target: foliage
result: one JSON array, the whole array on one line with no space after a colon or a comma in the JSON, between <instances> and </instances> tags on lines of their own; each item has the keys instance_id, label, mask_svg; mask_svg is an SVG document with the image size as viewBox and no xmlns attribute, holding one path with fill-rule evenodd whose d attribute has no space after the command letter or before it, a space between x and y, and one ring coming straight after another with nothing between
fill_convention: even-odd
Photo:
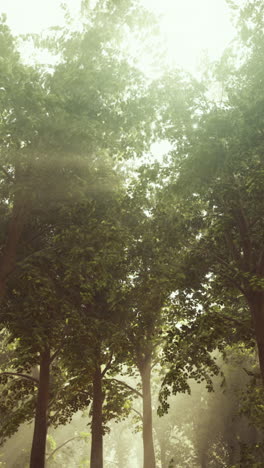
<instances>
[{"instance_id":1,"label":"foliage","mask_svg":"<svg viewBox=\"0 0 264 468\"><path fill-rule=\"evenodd\" d=\"M159 435L162 464L206 463L210 466L260 466L263 455L263 388L252 352L257 341L262 378L264 374L264 280L263 208L264 188L263 120L263 56L263 1L229 2L237 23L238 37L218 63L212 64L206 72L209 82L199 81L179 70L165 70L164 76L150 84L127 51L126 36L152 32L152 17L133 0L110 1L100 0L93 6L83 1L81 22L76 29L69 16L66 27L53 29L41 36L34 36L35 47L51 54L53 65L27 65L21 60L16 42L3 17L0 23L0 196L0 248L1 340L0 407L1 419L0 442L11 436L23 422L31 421L34 415L38 385L37 369L42 351L48 347L52 353L49 411L49 425L67 424L77 411L87 408L92 400L92 383L95 370L100 369L104 397L103 420L105 433L111 420L124 420L132 410L133 390L117 382L116 376L127 371L130 375L151 373L151 364L159 360L163 367L159 415L166 414L164 433ZM170 394L191 393L191 379L200 385L198 404L179 416L177 424L171 420ZM149 164L143 159L155 137L170 142L171 149L163 160ZM213 392L217 375L225 386L223 366L226 373L228 399ZM234 373L219 359L219 354L237 366ZM212 95L211 82L221 85L221 97ZM217 423L209 418L210 411L218 414ZM246 363L247 367L243 375L236 370ZM234 447L240 451L241 459L234 455ZM227 428L228 421L234 430L236 437ZM184 450L180 456L179 440ZM78 464L87 466L86 458ZM239 384L244 391L238 396ZM239 431L234 420L241 422Z\"/></svg>"}]
</instances>

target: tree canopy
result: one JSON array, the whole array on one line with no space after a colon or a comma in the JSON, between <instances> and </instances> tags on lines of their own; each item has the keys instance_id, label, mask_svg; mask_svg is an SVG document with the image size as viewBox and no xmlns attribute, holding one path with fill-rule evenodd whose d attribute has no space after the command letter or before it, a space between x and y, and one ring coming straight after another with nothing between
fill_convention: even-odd
<instances>
[{"instance_id":1,"label":"tree canopy","mask_svg":"<svg viewBox=\"0 0 264 468\"><path fill-rule=\"evenodd\" d=\"M166 67L158 52L152 56L164 71L161 77L153 79L146 77L129 51L127 38L132 35L147 39L156 27L155 19L135 0L108 1L100 0L93 5L83 1L80 24L76 26L69 17L65 25L31 37L36 50L48 52L51 64L28 64L19 53L18 39L13 36L3 17L0 23L0 215L0 297L0 370L0 439L1 445L27 422L35 422L29 468L44 468L45 463L56 463L55 453L70 441L82 438L91 468L103 468L103 439L115 421L124 421L134 413L143 433L143 468L183 466L263 466L264 294L264 156L263 145L264 7L262 1L228 2L237 26L237 37L217 63L207 64L201 79L195 78L183 71ZM56 427L68 424L81 411L88 416L90 436L73 435L46 454L46 438ZM184 412L176 405L172 395L190 392L194 389L193 404ZM165 157L151 158L152 142L170 145ZM127 460L113 443L118 460ZM209 416L215 412L218 416L217 424L213 424ZM226 397L221 394L221 386L226 389ZM153 416L153 406L160 417ZM237 437L227 428L229 423Z\"/></svg>"}]
</instances>

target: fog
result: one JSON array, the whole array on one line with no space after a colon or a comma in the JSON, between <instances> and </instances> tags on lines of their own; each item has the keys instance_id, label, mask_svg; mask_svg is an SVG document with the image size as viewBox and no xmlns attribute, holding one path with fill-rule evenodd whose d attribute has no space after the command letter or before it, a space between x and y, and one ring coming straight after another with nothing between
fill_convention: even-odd
<instances>
[{"instance_id":1,"label":"fog","mask_svg":"<svg viewBox=\"0 0 264 468\"><path fill-rule=\"evenodd\" d=\"M250 420L240 411L250 379L246 372L242 370L232 358L231 362L224 362L218 355L218 360L222 375L213 378L213 391L209 393L205 384L189 381L191 393L173 395L168 398L169 408L167 413L160 417L157 413L159 388L161 381L159 373L154 371L152 388L153 398L153 433L157 468L168 468L179 467L183 468L224 467L236 466L239 462L244 445L261 440L261 433L250 424ZM90 415L91 407L84 411L74 414L70 423L48 431L46 457L46 467L84 468L89 467L91 439L90 428L91 419ZM104 467L141 468L143 463L142 430L141 414L142 410L142 401L138 398L133 401L130 414L121 421L110 421L104 427ZM1 449L1 466L11 468L27 468L31 445L33 424L23 424L18 431ZM136 387L137 380L129 378L128 385ZM245 360L243 365L248 366L249 362Z\"/></svg>"}]
</instances>

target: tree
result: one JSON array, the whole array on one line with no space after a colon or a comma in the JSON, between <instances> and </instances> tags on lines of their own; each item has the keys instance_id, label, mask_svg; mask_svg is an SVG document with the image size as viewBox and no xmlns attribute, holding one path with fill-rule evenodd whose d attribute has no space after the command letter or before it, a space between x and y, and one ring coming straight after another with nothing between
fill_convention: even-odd
<instances>
[{"instance_id":1,"label":"tree","mask_svg":"<svg viewBox=\"0 0 264 468\"><path fill-rule=\"evenodd\" d=\"M45 328L53 306L50 300L59 301L62 323L67 321L67 304L61 304L59 284L63 277L63 270L57 271L58 266L52 262L56 259L31 249L39 243L34 241L39 238L41 247L49 250L59 222L69 223L69 213L85 200L101 195L115 182L107 173L107 160L139 154L148 146L151 136L152 100L142 76L136 68L130 65L121 47L122 34L142 16L137 14L134 2L121 2L118 8L109 2L101 1L84 18L82 30L77 32L70 28L56 31L55 37L35 38L36 45L47 48L59 55L59 60L51 72L44 67L35 69L22 64L16 51L15 42L5 24L2 24L3 59L1 63L4 87L0 90L4 111L1 122L2 183L3 201L1 207L6 220L2 235L2 256L0 268L0 279L2 296L6 291L7 279L10 294L7 299L8 307L22 296L21 289L24 280L26 290L32 287L33 293L30 299L39 322L36 333L36 340L40 346L35 348L19 316L9 315L9 321L5 318L1 321L25 345L29 342L30 353L35 357L40 353L40 375L36 419L36 433L33 452L37 458L32 460L31 465L41 467L44 463L49 385L52 341L60 327L51 327L51 336L45 343ZM37 314L36 285L39 280L43 289L46 309ZM21 311L25 311L29 305L24 301L21 305ZM47 268L52 268L55 275L47 275ZM29 264L33 272L32 277L27 269ZM14 272L18 263L20 268L19 273ZM32 263L27 260L28 255L33 257ZM19 280L15 285L13 279Z\"/></svg>"},{"instance_id":2,"label":"tree","mask_svg":"<svg viewBox=\"0 0 264 468\"><path fill-rule=\"evenodd\" d=\"M62 385L63 377L62 370L56 367L55 361L66 337L70 335L67 325L67 319L74 309L70 294L63 288L61 259L52 250L52 243L49 238L49 243L44 252L27 261L27 265L24 264L22 269L14 275L10 284L12 288L2 305L1 324L9 330L15 346L15 357L11 363L7 363L7 371L3 372L2 377L4 384L8 376L12 379L10 384L6 386L5 393L7 410L12 398L14 407L13 422L11 415L7 414L8 422L2 431L9 436L11 431L15 431L20 423L32 419L35 411L35 420L34 433L31 454L31 466L44 466L46 437L49 420L48 413L56 408L56 387ZM39 365L39 372L34 376L30 375L32 368ZM53 255L48 256L47 249L51 250ZM36 399L33 391L37 388Z\"/></svg>"},{"instance_id":3,"label":"tree","mask_svg":"<svg viewBox=\"0 0 264 468\"><path fill-rule=\"evenodd\" d=\"M103 466L103 436L106 430L106 423L111 419L121 417L129 411L129 404L125 410L124 405L130 392L127 388L122 387L122 391L115 379L108 377L120 371L122 363L126 361L124 330L127 319L124 288L125 287L128 268L126 262L127 236L125 226L122 226L120 214L124 211L124 203L122 190L110 193L107 200L103 199L93 204L92 210L89 214L86 206L78 210L76 221L69 227L65 227L58 240L58 245L64 245L68 253L66 273L68 284L77 291L79 307L79 313L69 319L69 326L77 330L77 335L72 336L63 352L63 358L70 374L77 387L77 391L89 394L92 401L91 442L91 466L96 467Z\"/></svg>"},{"instance_id":4,"label":"tree","mask_svg":"<svg viewBox=\"0 0 264 468\"><path fill-rule=\"evenodd\" d=\"M224 55L221 62L214 69L214 79L223 85L223 97L220 103L197 94L185 117L182 136L178 137L179 129L179 122L169 103L167 114L167 129L165 133L174 146L169 157L171 172L169 190L188 202L190 206L195 206L196 200L200 200L200 209L195 214L193 221L199 225L200 231L193 240L193 246L186 244L186 275L190 273L194 284L184 285L186 309L188 309L188 298L196 293L197 303L209 313L203 324L208 333L208 341L213 320L215 329L221 334L220 321L224 318L235 326L235 321L242 322L248 326L248 331L243 337L251 342L250 315L258 348L261 372L264 377L263 338L264 334L263 321L264 314L263 309L264 300L263 285L263 218L262 214L263 182L263 116L260 110L263 102L263 89L262 84L263 66L262 5L258 2L247 4L240 14L240 26L247 30L247 25L251 20L252 24L244 41L239 42L243 52L240 64L236 64L230 51ZM203 311L190 307L190 313L200 321ZM187 225L186 232L189 240Z\"/></svg>"},{"instance_id":5,"label":"tree","mask_svg":"<svg viewBox=\"0 0 264 468\"><path fill-rule=\"evenodd\" d=\"M139 179L128 194L128 204L131 213L129 221L130 245L128 252L129 265L129 273L127 279L127 306L129 313L129 323L126 331L127 337L127 346L129 353L128 363L138 371L140 376L142 389L142 403L144 468L152 468L156 465L153 437L152 414L151 377L152 368L159 359L159 348L163 343L163 331L165 308L168 298L177 285L178 277L178 265L174 263L175 254L180 244L180 235L176 238L173 245L163 232L164 220L163 206L158 188L159 164L150 166L146 164L139 169Z\"/></svg>"}]
</instances>

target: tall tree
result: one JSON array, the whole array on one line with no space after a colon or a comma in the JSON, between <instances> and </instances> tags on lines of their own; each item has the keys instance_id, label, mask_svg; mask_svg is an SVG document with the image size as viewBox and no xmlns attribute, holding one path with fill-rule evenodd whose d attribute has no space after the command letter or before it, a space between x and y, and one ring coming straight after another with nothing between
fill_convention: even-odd
<instances>
[{"instance_id":1,"label":"tall tree","mask_svg":"<svg viewBox=\"0 0 264 468\"><path fill-rule=\"evenodd\" d=\"M127 278L127 306L129 313L129 321L127 329L127 345L130 356L128 362L137 368L141 380L143 413L143 440L144 468L154 468L156 464L153 437L152 412L151 373L158 357L159 346L163 343L163 327L165 322L163 312L170 295L177 286L179 271L174 259L180 243L180 236L175 228L175 238L173 243L164 231L164 223L171 223L169 219L164 215L164 206L159 187L158 179L160 168L159 164L150 165L146 164L139 169L139 179L129 194L127 204L130 208L130 217L128 223L130 230L130 243L128 251L129 269L129 274Z\"/></svg>"},{"instance_id":2,"label":"tall tree","mask_svg":"<svg viewBox=\"0 0 264 468\"><path fill-rule=\"evenodd\" d=\"M175 116L173 108L168 104L167 136L174 146L170 155L172 179L171 190L181 196L192 206L198 198L201 202L201 209L196 218L200 226L200 232L189 251L189 266L194 282L186 293L186 302L189 294L200 289L200 304L204 306L213 316L216 311L212 304L218 303L218 317L236 314L235 318L249 321L251 315L258 350L261 373L264 379L264 300L263 277L264 270L263 235L263 119L261 108L263 101L262 77L264 64L263 59L263 5L259 2L246 2L245 7L240 12L239 24L242 34L238 43L243 53L239 64L234 61L232 52L227 52L214 70L214 79L220 83L223 89L221 101L196 94L193 98L193 109L196 101L197 110L191 111L191 106L187 116L182 139L178 139L179 121ZM235 312L235 304L240 305ZM208 328L211 320L207 320ZM250 336L250 325L248 331Z\"/></svg>"},{"instance_id":3,"label":"tall tree","mask_svg":"<svg viewBox=\"0 0 264 468\"><path fill-rule=\"evenodd\" d=\"M106 1L100 1L93 10L84 6L85 14L81 30L75 31L70 27L57 32L43 41L36 37L36 45L49 48L50 53L55 52L58 60L52 71L39 67L34 68L23 65L16 50L15 42L5 24L1 24L1 35L3 60L1 62L3 81L1 96L3 112L1 122L1 188L3 195L1 208L6 220L1 233L2 253L0 268L0 289L3 296L9 280L10 294L14 298L22 284L20 274L26 272L24 277L26 290L32 286L35 293L38 282L42 285L47 307L37 313L38 300L32 308L39 322L36 329L37 340L41 366L36 419L36 436L33 443L31 466L44 466L49 371L51 360L53 333L56 328L51 327L51 337L45 338L46 323L54 310L50 300L60 301L59 281L63 280L63 273L57 264L49 276L46 271L56 258L49 257L49 234L53 240L59 223L70 223L69 213L85 201L104 196L110 187L117 182L111 178L112 170L110 160L142 153L151 141L152 100L142 74L130 63L121 45L125 32L131 27L143 26L144 18L133 1L123 1L118 6ZM3 317L4 326L15 329L16 338L29 337L18 316L17 329L12 316L9 321ZM48 250L48 257L34 250L37 238L45 239L44 248ZM27 259L29 254L33 258L32 277L27 269L30 263ZM14 271L18 262L21 269L17 276ZM81 296L72 285L72 295ZM65 311L63 300L58 309ZM43 260L43 272L37 261ZM26 310L27 304L23 302L21 308ZM19 281L15 286L12 276ZM11 300L9 296L7 300L8 307ZM35 346L31 341L29 347ZM30 299L36 298L34 293Z\"/></svg>"},{"instance_id":4,"label":"tall tree","mask_svg":"<svg viewBox=\"0 0 264 468\"><path fill-rule=\"evenodd\" d=\"M32 258L28 259L21 269L14 274L10 283L11 289L2 304L1 317L1 324L9 330L15 345L15 358L12 363L7 363L7 370L2 374L18 380L6 388L6 397L21 399L14 405L18 407L14 412L14 416L18 416L13 423L13 430L17 429L16 424L32 418L35 411L34 424L34 432L32 445L30 467L44 466L46 439L50 411L56 408L54 397L56 386L62 384L62 379L58 368L54 379L54 362L66 338L70 333L67 327L67 319L74 309L74 305L71 296L63 286L62 265L60 256L54 255L52 241L48 237L48 242L42 243L43 251ZM39 365L39 372L32 375L30 370ZM25 384L19 385L19 378L29 382ZM12 427L12 416L9 415L10 422ZM31 392L32 397L28 399Z\"/></svg>"}]
</instances>

